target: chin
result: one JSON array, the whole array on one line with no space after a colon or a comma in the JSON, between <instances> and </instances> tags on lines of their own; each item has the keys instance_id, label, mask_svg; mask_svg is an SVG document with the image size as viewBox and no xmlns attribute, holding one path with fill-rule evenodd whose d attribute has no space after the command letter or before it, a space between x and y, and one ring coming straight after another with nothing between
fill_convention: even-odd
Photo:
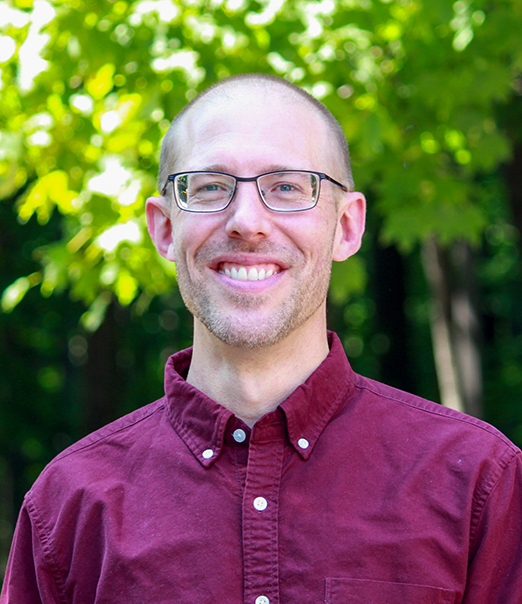
<instances>
[{"instance_id":1,"label":"chin","mask_svg":"<svg viewBox=\"0 0 522 604\"><path fill-rule=\"evenodd\" d=\"M204 324L210 332L218 339L225 344L238 348L249 349L257 349L274 345L286 337L290 330L284 329L273 330L273 329L266 330L258 329L237 329L237 326L232 328L228 325Z\"/></svg>"},{"instance_id":2,"label":"chin","mask_svg":"<svg viewBox=\"0 0 522 604\"><path fill-rule=\"evenodd\" d=\"M328 281L324 280L322 287L311 287L307 290L301 289L288 295L283 302L274 305L264 297L237 296L233 304L229 302L226 306L217 304L208 293L196 295L183 295L196 293L193 291L184 291L180 286L185 303L189 310L196 318L218 340L230 346L245 349L259 349L272 346L279 343L319 313L324 314L324 302L327 293Z\"/></svg>"},{"instance_id":3,"label":"chin","mask_svg":"<svg viewBox=\"0 0 522 604\"><path fill-rule=\"evenodd\" d=\"M258 349L272 346L279 343L310 319L317 309L313 312L305 313L275 313L268 317L253 314L249 317L240 319L236 316L233 320L216 313L207 314L198 318L213 335L222 342L232 347L247 349Z\"/></svg>"}]
</instances>

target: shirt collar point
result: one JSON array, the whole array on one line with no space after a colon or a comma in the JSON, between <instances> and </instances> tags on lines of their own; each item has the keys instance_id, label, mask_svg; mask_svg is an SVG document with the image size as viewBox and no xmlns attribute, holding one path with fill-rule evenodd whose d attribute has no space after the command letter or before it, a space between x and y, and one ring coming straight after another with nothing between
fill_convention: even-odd
<instances>
[{"instance_id":1,"label":"shirt collar point","mask_svg":"<svg viewBox=\"0 0 522 604\"><path fill-rule=\"evenodd\" d=\"M315 440L309 439L305 439L302 437L297 438L289 438L292 445L296 451L301 457L305 461L309 459L314 448L315 444ZM300 441L306 440L307 446L301 446L306 443L300 442Z\"/></svg>"},{"instance_id":2,"label":"shirt collar point","mask_svg":"<svg viewBox=\"0 0 522 604\"><path fill-rule=\"evenodd\" d=\"M220 448L211 448L197 452L196 456L199 462L205 467L209 467L213 465L217 461L220 452Z\"/></svg>"}]
</instances>

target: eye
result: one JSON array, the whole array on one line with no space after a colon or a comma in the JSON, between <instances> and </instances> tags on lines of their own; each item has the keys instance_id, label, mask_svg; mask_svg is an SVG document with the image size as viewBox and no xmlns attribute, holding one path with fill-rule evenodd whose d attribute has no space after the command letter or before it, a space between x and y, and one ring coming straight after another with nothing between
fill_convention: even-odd
<instances>
[{"instance_id":1,"label":"eye","mask_svg":"<svg viewBox=\"0 0 522 604\"><path fill-rule=\"evenodd\" d=\"M226 178L218 175L208 174L197 174L191 181L188 193L189 202L191 205L202 204L222 203L230 197L233 190L233 182Z\"/></svg>"},{"instance_id":2,"label":"eye","mask_svg":"<svg viewBox=\"0 0 522 604\"><path fill-rule=\"evenodd\" d=\"M228 194L233 187L233 183L230 182L214 175L208 175L198 175L191 179L189 187L190 193L192 195L200 195L204 196Z\"/></svg>"},{"instance_id":3,"label":"eye","mask_svg":"<svg viewBox=\"0 0 522 604\"><path fill-rule=\"evenodd\" d=\"M295 185L294 185L287 183L283 183L285 184L278 184L276 188L280 191L283 192L288 192L292 191L296 189Z\"/></svg>"},{"instance_id":4,"label":"eye","mask_svg":"<svg viewBox=\"0 0 522 604\"><path fill-rule=\"evenodd\" d=\"M225 186L221 184L217 183L210 183L203 186L199 187L198 192L200 191L213 192L217 191L221 189L221 190L225 189Z\"/></svg>"},{"instance_id":5,"label":"eye","mask_svg":"<svg viewBox=\"0 0 522 604\"><path fill-rule=\"evenodd\" d=\"M272 183L269 190L271 195L283 196L287 196L294 195L302 193L302 187L297 182L293 182L288 180L279 181Z\"/></svg>"}]
</instances>

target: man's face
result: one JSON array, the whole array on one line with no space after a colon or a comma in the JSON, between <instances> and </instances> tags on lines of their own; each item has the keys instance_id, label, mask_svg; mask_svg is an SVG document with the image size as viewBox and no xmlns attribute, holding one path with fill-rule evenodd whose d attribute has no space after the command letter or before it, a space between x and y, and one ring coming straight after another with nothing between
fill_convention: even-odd
<instances>
[{"instance_id":1,"label":"man's face","mask_svg":"<svg viewBox=\"0 0 522 604\"><path fill-rule=\"evenodd\" d=\"M180 290L186 305L198 321L220 340L230 345L253 348L274 344L295 330L315 322L324 322L326 296L329 283L332 258L337 253L342 229L338 210L334 201L334 185L323 180L318 205L312 210L286 214L272 211L263 205L254 182L239 183L234 200L224 211L214 214L192 214L172 207L172 242L170 257L175 259ZM275 170L292 169L315 170L340 178L328 157L329 139L325 125L315 112L302 102L286 100L275 94L265 96L260 88L227 97L215 98L190 112L179 135L180 159L176 170L211 170L247 177Z\"/></svg>"}]
</instances>

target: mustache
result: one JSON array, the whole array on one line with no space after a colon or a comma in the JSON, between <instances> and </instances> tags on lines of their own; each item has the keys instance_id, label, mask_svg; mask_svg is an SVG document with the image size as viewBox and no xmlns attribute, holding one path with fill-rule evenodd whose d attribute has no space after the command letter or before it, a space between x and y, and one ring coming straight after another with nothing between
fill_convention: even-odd
<instances>
[{"instance_id":1,"label":"mustache","mask_svg":"<svg viewBox=\"0 0 522 604\"><path fill-rule=\"evenodd\" d=\"M267 255L285 262L291 263L301 256L295 248L290 248L282 245L267 241L262 241L254 243L237 240L229 240L229 241L213 243L205 245L197 250L195 257L198 262L209 264L215 258L219 256L228 254L261 255Z\"/></svg>"}]
</instances>

